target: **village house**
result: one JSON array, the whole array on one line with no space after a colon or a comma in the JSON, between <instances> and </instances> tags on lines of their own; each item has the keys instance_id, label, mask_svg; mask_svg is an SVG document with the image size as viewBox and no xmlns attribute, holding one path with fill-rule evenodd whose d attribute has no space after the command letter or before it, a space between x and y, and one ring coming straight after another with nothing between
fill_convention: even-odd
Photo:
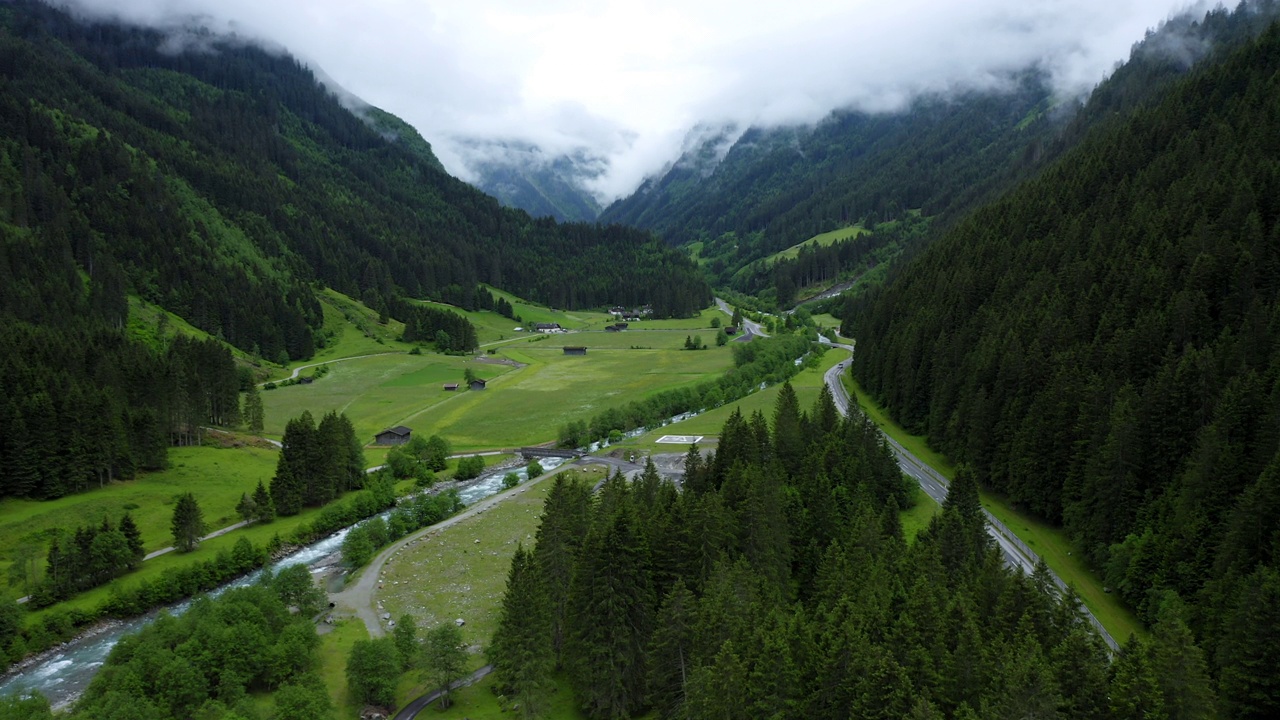
<instances>
[{"instance_id":1,"label":"village house","mask_svg":"<svg viewBox=\"0 0 1280 720\"><path fill-rule=\"evenodd\" d=\"M534 331L541 333L555 333L562 332L563 328L557 323L534 323Z\"/></svg>"},{"instance_id":2,"label":"village house","mask_svg":"<svg viewBox=\"0 0 1280 720\"><path fill-rule=\"evenodd\" d=\"M375 445L402 445L409 441L411 434L411 429L404 426L397 426L378 433L375 437Z\"/></svg>"}]
</instances>

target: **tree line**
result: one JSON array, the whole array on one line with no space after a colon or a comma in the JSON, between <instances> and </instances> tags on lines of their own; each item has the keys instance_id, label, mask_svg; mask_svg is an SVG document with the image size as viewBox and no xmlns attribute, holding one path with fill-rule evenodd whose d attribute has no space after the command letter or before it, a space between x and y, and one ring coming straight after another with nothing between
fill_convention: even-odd
<instances>
[{"instance_id":1,"label":"tree line","mask_svg":"<svg viewBox=\"0 0 1280 720\"><path fill-rule=\"evenodd\" d=\"M181 336L159 349L127 338L123 332L86 319L44 318L39 310L25 311L17 300L0 308L0 342L7 350L0 354L0 467L0 496L51 499L101 486L118 479L131 479L139 471L165 468L167 447L196 443L203 425L225 425L238 423L241 380L229 351L215 340L198 341Z\"/></svg>"},{"instance_id":2,"label":"tree line","mask_svg":"<svg viewBox=\"0 0 1280 720\"><path fill-rule=\"evenodd\" d=\"M1041 177L972 215L927 250L887 288L855 304L843 330L860 339L853 369L867 391L884 402L899 421L975 471L983 483L1021 507L1063 527L1089 563L1143 620L1154 623L1172 596L1188 604L1188 623L1206 647L1227 716L1260 716L1280 709L1272 678L1280 674L1275 655L1261 650L1280 626L1280 613L1259 610L1259 602L1278 593L1274 536L1280 521L1275 487L1280 470L1280 263L1280 165L1273 154L1280 129L1269 98L1280 55L1280 27L1272 26L1260 38L1181 81L1163 100L1092 136Z\"/></svg>"},{"instance_id":3,"label":"tree line","mask_svg":"<svg viewBox=\"0 0 1280 720\"><path fill-rule=\"evenodd\" d=\"M363 445L355 435L354 427L344 413L328 412L317 426L309 411L303 411L302 415L287 421L276 471L269 485L273 513L282 516L296 515L305 507L320 507L347 491L364 487L366 478Z\"/></svg>"},{"instance_id":4,"label":"tree line","mask_svg":"<svg viewBox=\"0 0 1280 720\"><path fill-rule=\"evenodd\" d=\"M82 590L98 586L137 568L145 555L140 531L127 511L114 526L105 516L100 524L77 527L74 532L62 531L57 533L51 543L47 554L45 576L29 594L31 606L35 608L43 607L67 598Z\"/></svg>"},{"instance_id":5,"label":"tree line","mask_svg":"<svg viewBox=\"0 0 1280 720\"><path fill-rule=\"evenodd\" d=\"M1215 702L1204 659L1185 624L1186 606L1169 601L1149 641L1131 640L1113 662L1083 616L1075 593L1058 594L1043 565L1030 577L1006 567L988 535L972 473L957 475L943 509L913 541L904 537L898 514L915 496L874 424L857 413L842 420L826 390L808 412L801 412L791 387L786 385L768 421L758 412L748 419L736 414L726 422L717 451L709 459L691 447L681 488L660 477L651 463L633 484L615 474L593 496L589 487L559 477L549 494L533 548L519 548L512 561L498 627L487 650L502 693L523 718L543 716L553 671L566 674L581 708L590 718L627 718L653 711L659 718L849 717L870 718L1093 718L1206 717Z\"/></svg>"}]
</instances>

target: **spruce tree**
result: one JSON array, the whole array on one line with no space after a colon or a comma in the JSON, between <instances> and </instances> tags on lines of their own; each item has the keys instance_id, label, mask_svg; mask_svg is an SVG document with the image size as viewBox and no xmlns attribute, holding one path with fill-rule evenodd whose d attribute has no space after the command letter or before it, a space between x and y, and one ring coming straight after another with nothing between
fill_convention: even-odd
<instances>
[{"instance_id":1,"label":"spruce tree","mask_svg":"<svg viewBox=\"0 0 1280 720\"><path fill-rule=\"evenodd\" d=\"M582 539L587 531L590 502L590 488L565 473L556 475L543 507L542 518L535 537L534 560L548 600L550 620L550 643L556 668L562 667L565 661L564 649L569 630L570 613L568 593L563 591L570 586Z\"/></svg>"},{"instance_id":2,"label":"spruce tree","mask_svg":"<svg viewBox=\"0 0 1280 720\"><path fill-rule=\"evenodd\" d=\"M130 513L126 512L121 518L119 525L119 531L124 535L131 555L130 568L136 568L142 561L146 554L142 540L140 531Z\"/></svg>"},{"instance_id":3,"label":"spruce tree","mask_svg":"<svg viewBox=\"0 0 1280 720\"><path fill-rule=\"evenodd\" d=\"M649 687L651 703L664 720L684 717L684 707L689 676L694 667L693 634L694 614L696 610L696 599L680 578L666 596L656 617L654 633L648 649Z\"/></svg>"},{"instance_id":4,"label":"spruce tree","mask_svg":"<svg viewBox=\"0 0 1280 720\"><path fill-rule=\"evenodd\" d=\"M772 443L774 453L789 476L793 477L797 475L806 450L806 442L802 434L800 409L798 399L790 382L785 382L780 390L775 404L773 420L774 424Z\"/></svg>"},{"instance_id":5,"label":"spruce tree","mask_svg":"<svg viewBox=\"0 0 1280 720\"><path fill-rule=\"evenodd\" d=\"M271 522L275 517L274 503L270 494L261 480L259 480L251 497L254 505L255 515L255 519L264 523Z\"/></svg>"},{"instance_id":6,"label":"spruce tree","mask_svg":"<svg viewBox=\"0 0 1280 720\"><path fill-rule=\"evenodd\" d=\"M635 520L624 505L608 519L598 524L588 533L571 588L572 624L567 655L571 658L570 673L585 713L591 718L625 718L644 706L646 673L644 651L651 630L653 602L648 553L634 527Z\"/></svg>"},{"instance_id":7,"label":"spruce tree","mask_svg":"<svg viewBox=\"0 0 1280 720\"><path fill-rule=\"evenodd\" d=\"M487 653L499 683L505 694L518 703L522 717L530 719L542 711L550 683L550 678L554 663L554 655L551 640L551 620L545 588L532 552L525 551L522 545L518 545L512 561L502 602L498 625Z\"/></svg>"},{"instance_id":8,"label":"spruce tree","mask_svg":"<svg viewBox=\"0 0 1280 720\"><path fill-rule=\"evenodd\" d=\"M195 549L205 531L202 512L193 494L189 492L178 497L172 517L171 526L175 547L182 552L189 552Z\"/></svg>"},{"instance_id":9,"label":"spruce tree","mask_svg":"<svg viewBox=\"0 0 1280 720\"><path fill-rule=\"evenodd\" d=\"M276 472L271 482L270 492L276 513L282 516L294 515L300 512L306 497L308 478L316 467L315 458L319 451L316 436L316 428L309 412L304 411L301 416L290 420L286 425Z\"/></svg>"}]
</instances>

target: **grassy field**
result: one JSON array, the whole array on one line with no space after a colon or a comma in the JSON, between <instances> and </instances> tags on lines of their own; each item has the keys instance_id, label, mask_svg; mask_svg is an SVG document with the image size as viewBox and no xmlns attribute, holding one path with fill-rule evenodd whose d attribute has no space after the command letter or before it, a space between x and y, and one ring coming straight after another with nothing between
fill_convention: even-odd
<instances>
[{"instance_id":1,"label":"grassy field","mask_svg":"<svg viewBox=\"0 0 1280 720\"><path fill-rule=\"evenodd\" d=\"M913 541L919 533L927 527L932 517L940 511L941 507L926 493L917 486L914 490L915 505L899 514L903 529L903 533L908 542Z\"/></svg>"},{"instance_id":2,"label":"grassy field","mask_svg":"<svg viewBox=\"0 0 1280 720\"><path fill-rule=\"evenodd\" d=\"M287 420L308 409L317 419L330 409L345 412L354 424L359 438L369 441L383 428L401 424L427 435L442 434L458 452L523 446L554 440L558 428L573 419L588 419L596 412L661 390L693 384L722 373L732 365L729 347L713 347L705 351L612 349L595 345L586 357L564 356L562 347L587 333L546 336L548 340L502 348L498 356L527 365L521 368L435 354L374 356L332 364L328 374L309 385L296 385L263 392L267 433L279 437ZM466 366L490 383L484 391L443 391L443 382L460 382ZM644 333L649 339L659 338L664 346L682 346L686 332L672 330ZM628 333L590 333L591 338L623 344ZM370 449L369 464L378 464L378 452Z\"/></svg>"},{"instance_id":3,"label":"grassy field","mask_svg":"<svg viewBox=\"0 0 1280 720\"><path fill-rule=\"evenodd\" d=\"M713 328L659 329L647 325L642 329L630 329L622 332L588 331L543 335L527 343L534 348L574 346L585 346L591 349L600 348L629 349L633 348L663 350L684 350L685 339L697 335L709 350L716 348L715 339L717 331ZM517 344L509 347L520 348L525 346Z\"/></svg>"},{"instance_id":4,"label":"grassy field","mask_svg":"<svg viewBox=\"0 0 1280 720\"><path fill-rule=\"evenodd\" d=\"M565 356L560 348L538 344L503 350L502 355L530 364L526 367L498 378L484 391L462 394L403 424L425 433L440 433L452 442L456 451L486 448L515 447L554 440L558 429L571 420L586 419L603 409L644 397L654 392L697 383L726 371L732 363L727 347L698 352L662 350L597 350L584 357Z\"/></svg>"},{"instance_id":5,"label":"grassy field","mask_svg":"<svg viewBox=\"0 0 1280 720\"><path fill-rule=\"evenodd\" d=\"M472 650L469 667L473 670L485 664L481 649L488 644L496 626L510 561L518 543L532 547L542 506L554 480L547 479L522 489L485 511L444 530L431 533L398 553L384 566L377 598L395 619L409 613L423 632L439 624L461 618L467 623L461 628L465 644ZM604 477L604 468L590 468L576 472L585 482L594 483ZM400 700L405 701L427 690L424 683Z\"/></svg>"},{"instance_id":6,"label":"grassy field","mask_svg":"<svg viewBox=\"0 0 1280 720\"><path fill-rule=\"evenodd\" d=\"M351 702L348 691L345 671L348 657L356 641L369 639L368 632L363 622L356 618L344 618L336 621L332 626L321 625L322 631L320 653L321 662L319 674L329 692L338 716L346 718L357 717L362 708Z\"/></svg>"},{"instance_id":7,"label":"grassy field","mask_svg":"<svg viewBox=\"0 0 1280 720\"><path fill-rule=\"evenodd\" d=\"M771 419L781 385L775 385L692 418L656 429L620 444L621 447L634 448L640 452L657 453L683 452L688 446L655 443L664 435L702 435L711 438L718 436L725 422L736 407L747 418L758 409ZM805 369L790 380L797 395L801 409L807 411L816 400L823 384L823 373L837 363L847 358L848 352L832 350L824 354L818 367ZM699 445L707 445L706 440Z\"/></svg>"},{"instance_id":8,"label":"grassy field","mask_svg":"<svg viewBox=\"0 0 1280 720\"><path fill-rule=\"evenodd\" d=\"M0 502L0 556L7 566L23 545L38 546L41 562L46 552L51 531L55 528L73 530L76 525L100 523L105 515L114 525L126 511L131 513L141 532L145 548L149 552L172 545L170 524L174 497L189 490L195 494L210 528L215 529L238 522L234 508L243 492L251 492L259 480L269 481L275 469L277 455L274 451L251 447L226 448L190 447L170 450L170 469L142 474L135 480L114 483L102 489L49 501L41 501L7 498Z\"/></svg>"},{"instance_id":9,"label":"grassy field","mask_svg":"<svg viewBox=\"0 0 1280 720\"><path fill-rule=\"evenodd\" d=\"M465 368L471 368L478 377L490 380L512 370L511 366L476 362L473 358L425 353L421 355L398 354L355 359L332 364L327 374L310 385L299 384L264 392L265 433L279 437L290 419L309 409L318 422L325 412L333 410L346 413L354 424L358 438L370 443L378 431L403 423L405 419L441 402L465 395L468 391L444 391L443 383L463 383Z\"/></svg>"},{"instance_id":10,"label":"grassy field","mask_svg":"<svg viewBox=\"0 0 1280 720\"><path fill-rule=\"evenodd\" d=\"M1133 633L1144 637L1147 633L1139 621L1115 596L1103 591L1101 580L1088 569L1074 553L1074 546L1062 531L1011 507L1003 498L983 490L981 494L983 504L993 515L1013 531L1033 550L1068 584L1076 589L1085 604L1116 639L1122 643ZM857 399L864 412L888 434L923 461L948 478L954 477L954 468L945 457L929 448L925 438L907 432L889 418L882 409L847 375L843 379L847 387Z\"/></svg>"},{"instance_id":11,"label":"grassy field","mask_svg":"<svg viewBox=\"0 0 1280 720\"><path fill-rule=\"evenodd\" d=\"M831 245L839 241L846 240L871 232L859 225L855 225L820 234L766 258L765 262L772 263L781 259L792 259L798 257L801 248L813 245L824 247Z\"/></svg>"}]
</instances>

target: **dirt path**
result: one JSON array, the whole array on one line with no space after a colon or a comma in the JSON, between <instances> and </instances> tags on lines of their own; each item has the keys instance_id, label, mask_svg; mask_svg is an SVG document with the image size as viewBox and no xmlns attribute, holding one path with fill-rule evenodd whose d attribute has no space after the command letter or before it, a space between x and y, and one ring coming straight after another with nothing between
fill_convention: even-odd
<instances>
[{"instance_id":1,"label":"dirt path","mask_svg":"<svg viewBox=\"0 0 1280 720\"><path fill-rule=\"evenodd\" d=\"M297 378L302 370L329 364L386 355L397 354L408 354L403 351L388 351L388 352L368 354L359 356L355 356L324 361L302 365L294 368L291 375L284 380L292 380ZM269 382L280 382L275 380L259 383L258 387L263 387Z\"/></svg>"},{"instance_id":2,"label":"dirt path","mask_svg":"<svg viewBox=\"0 0 1280 720\"><path fill-rule=\"evenodd\" d=\"M330 595L330 600L335 606L335 610L352 612L364 622L371 637L380 637L385 634L378 612L374 605L374 593L383 567L390 558L405 546L415 543L429 533L440 531L462 522L534 485L563 471L581 467L573 463L567 463L532 480L473 504L461 513L434 525L420 529L395 542L380 552L362 571L358 580L341 591Z\"/></svg>"}]
</instances>

